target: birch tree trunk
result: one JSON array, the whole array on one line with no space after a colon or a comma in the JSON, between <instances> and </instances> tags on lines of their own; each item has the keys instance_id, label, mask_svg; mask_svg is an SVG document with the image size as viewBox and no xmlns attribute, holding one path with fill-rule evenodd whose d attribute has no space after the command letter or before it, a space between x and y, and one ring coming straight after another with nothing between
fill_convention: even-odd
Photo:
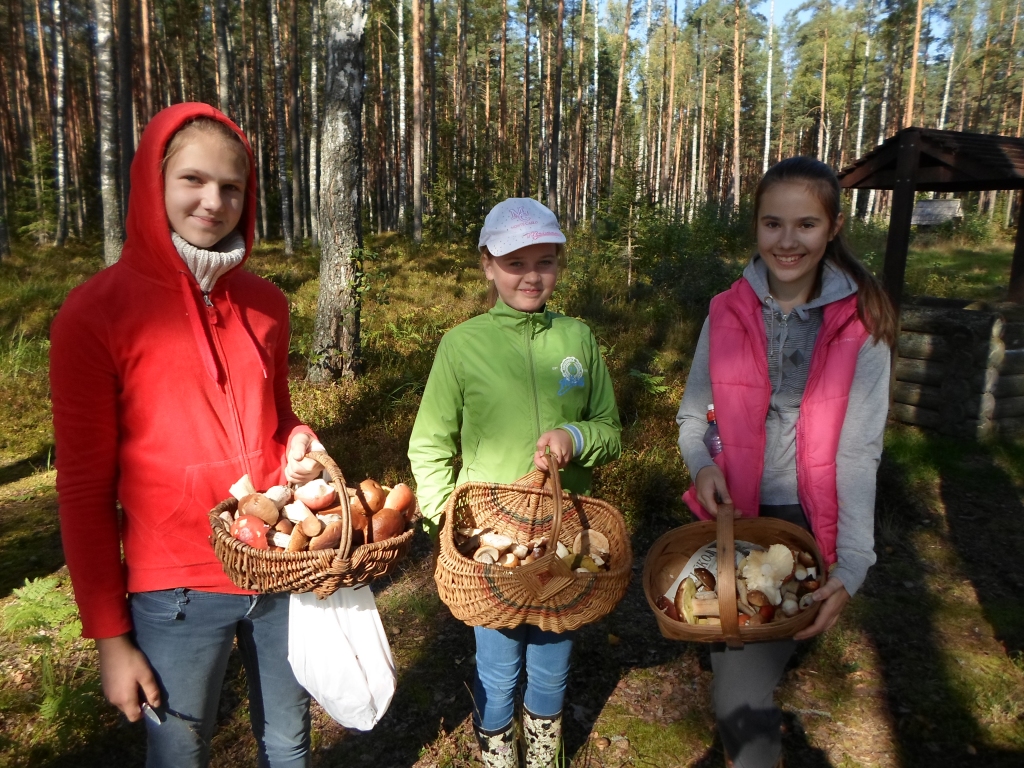
<instances>
[{"instance_id":1,"label":"birch tree trunk","mask_svg":"<svg viewBox=\"0 0 1024 768\"><path fill-rule=\"evenodd\" d=\"M307 374L309 381L323 383L339 377L358 375L361 363L360 344L360 283L362 276L361 191L362 137L361 122L364 70L363 36L366 17L365 0L323 0L323 23L325 34L325 75L322 153L323 160L320 220L322 224L320 287L314 330L313 347Z\"/></svg>"},{"instance_id":2,"label":"birch tree trunk","mask_svg":"<svg viewBox=\"0 0 1024 768\"><path fill-rule=\"evenodd\" d=\"M51 0L54 44L53 50L56 78L54 90L55 94L54 127L55 168L58 204L55 243L56 247L62 247L67 237L68 217L68 202L65 122L66 118L65 93L65 70L64 41L61 0Z\"/></svg>"},{"instance_id":3,"label":"birch tree trunk","mask_svg":"<svg viewBox=\"0 0 1024 768\"><path fill-rule=\"evenodd\" d=\"M954 62L956 46L956 42L955 35L953 35L951 41L949 60L947 70L947 75L943 94L943 98L937 128L940 130L944 130L946 119L953 73L954 69Z\"/></svg>"},{"instance_id":4,"label":"birch tree trunk","mask_svg":"<svg viewBox=\"0 0 1024 768\"><path fill-rule=\"evenodd\" d=\"M124 237L118 194L118 184L116 160L117 147L116 138L116 102L113 79L113 44L112 31L113 25L111 0L92 0L96 29L96 57L97 92L99 104L99 144L100 178L103 218L104 242L104 263L109 266L119 259Z\"/></svg>"},{"instance_id":5,"label":"birch tree trunk","mask_svg":"<svg viewBox=\"0 0 1024 768\"><path fill-rule=\"evenodd\" d=\"M871 28L870 21L873 9L873 2L868 6L864 63L864 69L861 84L857 134L855 146L854 160L861 158L866 102L868 70L870 62ZM851 214L856 217L858 203L859 189L854 189L852 193L851 206Z\"/></svg>"},{"instance_id":6,"label":"birch tree trunk","mask_svg":"<svg viewBox=\"0 0 1024 768\"><path fill-rule=\"evenodd\" d=\"M320 240L319 211L320 159L319 136L320 128L319 77L320 45L320 0L311 0L311 44L310 87L311 113L309 160L309 182L311 233L312 244L318 247Z\"/></svg>"},{"instance_id":7,"label":"birch tree trunk","mask_svg":"<svg viewBox=\"0 0 1024 768\"><path fill-rule=\"evenodd\" d=\"M564 0L558 0L558 5L556 27L556 53L554 81L552 85L551 106L551 123L547 197L548 205L557 217L559 213L558 188L558 178L560 154L561 87L564 56L564 41L563 32L564 10ZM551 63L549 58L549 72Z\"/></svg>"},{"instance_id":8,"label":"birch tree trunk","mask_svg":"<svg viewBox=\"0 0 1024 768\"><path fill-rule=\"evenodd\" d=\"M590 193L592 197L591 214L592 223L596 223L596 218L598 210L598 153L599 147L598 124L599 48L599 28L598 24L599 14L596 0L594 0L594 56L593 79L592 112L591 138L592 142L591 163L591 176Z\"/></svg>"},{"instance_id":9,"label":"birch tree trunk","mask_svg":"<svg viewBox=\"0 0 1024 768\"><path fill-rule=\"evenodd\" d=\"M507 6L507 0L502 0L502 23L500 57L499 88L499 107L498 140L499 157L505 158L505 152L507 113L506 78L507 34L508 19Z\"/></svg>"},{"instance_id":10,"label":"birch tree trunk","mask_svg":"<svg viewBox=\"0 0 1024 768\"><path fill-rule=\"evenodd\" d=\"M613 191L614 173L617 161L617 142L620 126L622 94L628 49L631 20L632 0L626 0L625 17L623 28L623 36L620 57L618 77L610 141L608 187L608 193L610 197Z\"/></svg>"},{"instance_id":11,"label":"birch tree trunk","mask_svg":"<svg viewBox=\"0 0 1024 768\"><path fill-rule=\"evenodd\" d=\"M422 227L423 211L423 134L424 124L423 59L424 25L422 0L411 0L412 44L413 112L412 159L413 181L412 197L413 213L413 238L415 243L421 243L423 235Z\"/></svg>"},{"instance_id":12,"label":"birch tree trunk","mask_svg":"<svg viewBox=\"0 0 1024 768\"><path fill-rule=\"evenodd\" d=\"M287 157L285 142L286 130L284 96L284 66L281 49L278 9L276 0L267 0L271 29L271 40L274 68L274 105L276 136L276 149L278 165L278 183L280 196L282 233L285 243L285 254L289 256L294 254L290 193L286 169Z\"/></svg>"}]
</instances>

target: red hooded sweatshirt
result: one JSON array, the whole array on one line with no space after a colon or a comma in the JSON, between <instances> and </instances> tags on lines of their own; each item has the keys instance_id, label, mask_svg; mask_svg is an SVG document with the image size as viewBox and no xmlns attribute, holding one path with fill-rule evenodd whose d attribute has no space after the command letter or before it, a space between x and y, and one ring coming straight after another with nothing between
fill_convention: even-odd
<instances>
[{"instance_id":1,"label":"red hooded sweatshirt","mask_svg":"<svg viewBox=\"0 0 1024 768\"><path fill-rule=\"evenodd\" d=\"M252 247L256 205L256 178L251 149L242 132L217 110L205 104L180 104L161 111L146 127L132 165L126 241L119 261L71 292L51 328L50 376L56 441L59 501L63 544L86 637L103 638L127 633L132 628L126 593L184 587L224 593L245 593L231 585L211 547L208 511L228 495L229 486L247 472L260 490L283 482L286 444L296 431L310 432L292 412L288 384L289 310L287 299L277 287L237 266L217 280L207 304L197 282L174 247L165 210L162 162L170 137L189 120L203 115L225 123L239 135L249 154L250 170L239 230L244 235L247 259Z\"/></svg>"}]
</instances>

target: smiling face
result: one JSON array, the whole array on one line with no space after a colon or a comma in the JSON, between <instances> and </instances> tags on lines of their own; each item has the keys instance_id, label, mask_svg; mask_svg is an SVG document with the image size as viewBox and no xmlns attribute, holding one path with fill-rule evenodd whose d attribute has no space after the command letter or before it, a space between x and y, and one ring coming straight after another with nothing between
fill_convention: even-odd
<instances>
[{"instance_id":1,"label":"smiling face","mask_svg":"<svg viewBox=\"0 0 1024 768\"><path fill-rule=\"evenodd\" d=\"M242 154L244 150L238 143L214 134L196 133L168 159L164 170L165 188L165 208L171 228L192 245L207 250L235 229L243 211L247 170Z\"/></svg>"},{"instance_id":2,"label":"smiling face","mask_svg":"<svg viewBox=\"0 0 1024 768\"><path fill-rule=\"evenodd\" d=\"M499 297L511 308L524 312L537 312L543 307L555 288L558 270L557 246L552 243L538 243L521 248L499 257L482 256L482 266L487 278L493 282Z\"/></svg>"},{"instance_id":3,"label":"smiling face","mask_svg":"<svg viewBox=\"0 0 1024 768\"><path fill-rule=\"evenodd\" d=\"M785 312L809 300L817 277L817 271L829 241L835 237L842 225L843 216L840 212L835 222L831 221L825 208L809 183L801 181L782 181L772 185L761 194L757 214L757 234L758 250L769 271L769 289Z\"/></svg>"}]
</instances>

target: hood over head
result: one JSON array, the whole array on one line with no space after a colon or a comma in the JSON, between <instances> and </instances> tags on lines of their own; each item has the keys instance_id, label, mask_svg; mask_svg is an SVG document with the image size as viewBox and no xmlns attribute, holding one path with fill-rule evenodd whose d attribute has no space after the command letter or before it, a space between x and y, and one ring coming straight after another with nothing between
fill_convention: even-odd
<instances>
[{"instance_id":1,"label":"hood over head","mask_svg":"<svg viewBox=\"0 0 1024 768\"><path fill-rule=\"evenodd\" d=\"M171 240L171 230L164 201L164 187L163 162L167 146L176 132L194 118L210 118L226 125L239 137L249 157L249 171L242 214L236 229L245 241L245 261L250 253L253 241L256 210L256 173L253 152L242 130L216 108L203 103L188 102L171 106L158 112L144 129L131 166L131 185L126 220L127 236L121 258L135 269L162 281L178 283L182 272L191 275Z\"/></svg>"}]
</instances>

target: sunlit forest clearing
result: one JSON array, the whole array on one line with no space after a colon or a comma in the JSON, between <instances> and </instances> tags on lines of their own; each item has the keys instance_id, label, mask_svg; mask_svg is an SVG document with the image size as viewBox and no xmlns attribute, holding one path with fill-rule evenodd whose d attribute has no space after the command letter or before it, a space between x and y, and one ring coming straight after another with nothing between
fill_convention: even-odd
<instances>
[{"instance_id":1,"label":"sunlit forest clearing","mask_svg":"<svg viewBox=\"0 0 1024 768\"><path fill-rule=\"evenodd\" d=\"M506 196L535 196L555 210L571 238L552 308L583 319L596 332L611 371L624 428L622 459L598 471L595 493L624 512L636 556L637 576L619 609L579 633L568 687L565 766L723 766L710 704L708 650L661 638L639 586L643 555L661 532L692 520L679 497L690 481L676 448L675 415L708 300L735 279L752 250L750 198L764 168L782 157L807 153L840 170L907 125L1019 136L1024 116L1021 4L1018 0L856 0L789 3L543 0L405 0L394 2L263 0L10 0L0 25L0 435L0 766L140 766L145 736L102 699L92 641L83 640L60 543L47 373L50 323L69 290L117 259L123 238L130 158L146 122L163 107L190 99L214 104L238 122L252 142L258 179L257 244L247 267L277 284L291 300L291 392L296 410L317 432L348 477L412 482L405 448L435 349L442 333L483 309L484 283L473 246L486 210ZM1024 762L1024 528L1024 446L1019 439L970 442L891 422L880 474L875 536L879 561L837 628L807 645L781 685L787 766L1018 766ZM398 574L373 585L399 670L398 692L387 717L370 733L346 731L314 708L314 766L453 768L480 764L470 722L473 634L440 604L432 578L433 544L422 534ZM914 234L904 293L1004 307L1020 197L1003 191L962 194L963 218ZM317 309L323 258L344 262L360 277L342 295L360 319L361 358L317 340ZM255 763L241 662L233 656L221 702L212 765ZM861 191L846 198L852 245L877 273L883 265L890 193ZM322 182L334 174L351 185L333 196ZM343 124L349 144L327 145Z\"/></svg>"}]
</instances>

